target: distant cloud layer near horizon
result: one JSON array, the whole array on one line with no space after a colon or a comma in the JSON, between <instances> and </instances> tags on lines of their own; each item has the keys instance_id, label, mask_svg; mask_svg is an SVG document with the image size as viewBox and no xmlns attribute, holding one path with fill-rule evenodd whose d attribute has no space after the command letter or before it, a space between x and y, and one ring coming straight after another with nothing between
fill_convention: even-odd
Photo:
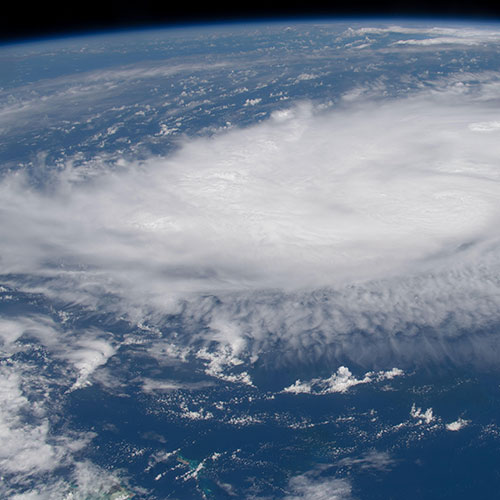
<instances>
[{"instance_id":1,"label":"distant cloud layer near horizon","mask_svg":"<svg viewBox=\"0 0 500 500\"><path fill-rule=\"evenodd\" d=\"M134 321L182 311L191 318L203 318L209 328L194 336L227 345L235 356L247 351L258 357L263 345L280 338L296 354L309 345L314 353L331 343L350 349L356 332L365 331L384 348L370 351L370 341L356 346L358 360L398 351L403 358L441 356L484 357L493 356L491 337L457 354L440 352L442 336L457 337L461 328L480 329L499 320L500 292L500 245L498 235L500 219L500 105L497 99L500 83L485 72L473 86L449 77L441 86L399 99L382 100L359 89L334 108L306 101L274 113L258 125L221 132L210 138L185 139L177 152L165 158L153 157L140 163L118 162L110 172L86 179L70 164L56 173L45 191L34 190L21 172L5 176L0 183L0 223L4 231L0 246L5 283L33 291L41 291L59 300L112 309ZM441 328L438 339L422 346L420 352L409 354L415 328ZM24 275L47 278L32 286ZM207 305L206 295L218 296L218 305ZM390 337L403 330L402 341ZM102 299L113 295L112 305Z\"/></svg>"}]
</instances>

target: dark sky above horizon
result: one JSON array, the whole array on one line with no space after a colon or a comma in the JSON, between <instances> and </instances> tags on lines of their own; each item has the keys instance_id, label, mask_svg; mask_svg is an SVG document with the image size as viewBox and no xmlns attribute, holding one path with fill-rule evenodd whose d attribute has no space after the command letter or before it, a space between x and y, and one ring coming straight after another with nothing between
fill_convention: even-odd
<instances>
[{"instance_id":1,"label":"dark sky above horizon","mask_svg":"<svg viewBox=\"0 0 500 500\"><path fill-rule=\"evenodd\" d=\"M172 25L184 23L240 20L266 18L339 17L375 16L414 17L441 17L453 19L459 18L466 19L500 20L500 6L483 0L468 3L446 0L424 0L417 2L403 2L394 0L368 1L356 2L344 0L321 1L311 0L307 2L289 1L272 1L256 0L250 3L235 2L231 5L224 2L205 2L201 3L173 2L154 0L127 1L109 0L87 0L83 2L70 2L59 0L49 0L30 3L12 2L8 7L4 7L0 20L0 39L5 41L33 37L41 37L87 31L140 27L159 24Z\"/></svg>"},{"instance_id":2,"label":"dark sky above horizon","mask_svg":"<svg viewBox=\"0 0 500 500\"><path fill-rule=\"evenodd\" d=\"M232 5L222 2L205 2L201 3L173 2L153 0L128 1L110 0L87 0L83 2L71 2L59 0L50 0L30 3L18 2L11 2L9 6L4 8L0 20L0 39L6 41L31 37L42 37L77 32L138 27L162 24L167 25L266 18L339 17L377 16L420 17L430 17L495 20L500 20L500 6L481 0L467 3L453 2L449 0L424 0L417 2L404 2L393 0L368 1L356 2L345 0L294 2L256 0L250 3L236 2Z\"/></svg>"}]
</instances>

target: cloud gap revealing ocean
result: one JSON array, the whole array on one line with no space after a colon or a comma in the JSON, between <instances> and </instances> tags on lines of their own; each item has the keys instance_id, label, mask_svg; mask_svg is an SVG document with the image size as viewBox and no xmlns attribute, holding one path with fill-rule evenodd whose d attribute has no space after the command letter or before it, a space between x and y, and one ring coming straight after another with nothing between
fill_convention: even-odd
<instances>
[{"instance_id":1,"label":"cloud gap revealing ocean","mask_svg":"<svg viewBox=\"0 0 500 500\"><path fill-rule=\"evenodd\" d=\"M0 46L0 346L0 495L11 499L307 499L494 498L499 487L500 341L500 27L496 25L365 21L243 24L108 34Z\"/></svg>"}]
</instances>

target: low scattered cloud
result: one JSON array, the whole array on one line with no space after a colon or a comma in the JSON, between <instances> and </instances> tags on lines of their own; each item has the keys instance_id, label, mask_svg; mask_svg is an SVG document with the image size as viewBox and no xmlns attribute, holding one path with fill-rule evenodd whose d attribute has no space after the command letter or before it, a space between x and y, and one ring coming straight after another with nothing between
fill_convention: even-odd
<instances>
[{"instance_id":1,"label":"low scattered cloud","mask_svg":"<svg viewBox=\"0 0 500 500\"><path fill-rule=\"evenodd\" d=\"M298 394L305 394L322 395L332 393L346 393L350 388L361 384L365 384L377 381L390 380L397 376L401 376L405 373L398 368L394 368L388 371L374 372L368 372L361 378L356 378L346 366L340 366L337 371L329 377L324 379L318 378L313 379L307 382L297 380L291 385L282 390L284 392Z\"/></svg>"},{"instance_id":2,"label":"low scattered cloud","mask_svg":"<svg viewBox=\"0 0 500 500\"><path fill-rule=\"evenodd\" d=\"M262 101L262 98L255 98L253 99L246 99L244 106L254 106L258 104Z\"/></svg>"}]
</instances>

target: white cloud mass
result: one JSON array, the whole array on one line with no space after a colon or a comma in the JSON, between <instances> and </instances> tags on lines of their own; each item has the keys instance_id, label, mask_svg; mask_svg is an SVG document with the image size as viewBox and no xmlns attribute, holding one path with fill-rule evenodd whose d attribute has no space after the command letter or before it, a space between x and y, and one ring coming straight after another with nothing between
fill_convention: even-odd
<instances>
[{"instance_id":1,"label":"white cloud mass","mask_svg":"<svg viewBox=\"0 0 500 500\"><path fill-rule=\"evenodd\" d=\"M41 193L20 173L5 176L0 183L1 267L5 282L15 287L39 291L61 299L114 310L138 322L150 313L159 315L182 311L186 319L204 321L209 328L196 334L229 347L228 358L248 349L256 357L263 344L280 340L297 352L309 348L312 358L326 345L347 346L361 363L386 351L408 357L492 357L498 348L491 335L480 341L465 340L457 355L442 342L442 336L460 337L460 328L480 328L498 321L500 301L498 228L500 212L499 130L500 106L487 85L457 89L456 77L449 86L398 100L352 102L326 110L307 102L273 114L268 120L250 127L222 132L212 137L186 140L180 150L166 158L152 158L141 163L124 164L109 173L85 179L70 165L54 174L50 187ZM430 336L414 354L415 328L441 328L438 339ZM89 370L105 361L113 352L87 346L95 354ZM362 330L382 346L378 351L355 336ZM74 360L84 379L87 368L83 357ZM35 285L21 276L40 276L48 279ZM217 304L206 296L218 295ZM117 300L102 302L112 294Z\"/></svg>"},{"instance_id":2,"label":"white cloud mass","mask_svg":"<svg viewBox=\"0 0 500 500\"><path fill-rule=\"evenodd\" d=\"M445 426L448 431L456 432L460 430L469 424L471 422L468 420L466 420L459 417L457 420L447 424Z\"/></svg>"},{"instance_id":3,"label":"white cloud mass","mask_svg":"<svg viewBox=\"0 0 500 500\"><path fill-rule=\"evenodd\" d=\"M351 493L352 489L350 483L345 479L338 479L325 477L316 477L312 474L303 474L291 478L289 485L291 490L291 494L285 497L285 500L348 500L353 498Z\"/></svg>"},{"instance_id":4,"label":"white cloud mass","mask_svg":"<svg viewBox=\"0 0 500 500\"><path fill-rule=\"evenodd\" d=\"M362 379L357 379L346 366L340 366L337 371L328 378L324 379L317 378L307 382L303 382L300 380L296 380L295 383L283 389L283 392L298 394L304 393L307 394L322 395L332 393L346 393L350 388L360 384L365 384L377 381L390 380L397 376L401 376L405 373L401 370L396 368L386 372L367 372Z\"/></svg>"}]
</instances>

